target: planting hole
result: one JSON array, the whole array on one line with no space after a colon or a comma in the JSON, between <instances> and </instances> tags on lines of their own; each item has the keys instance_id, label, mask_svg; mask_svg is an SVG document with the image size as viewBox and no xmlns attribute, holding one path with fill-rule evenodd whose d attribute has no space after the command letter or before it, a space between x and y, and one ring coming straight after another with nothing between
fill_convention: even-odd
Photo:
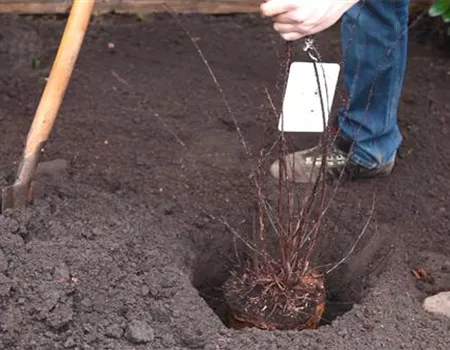
<instances>
[{"instance_id":1,"label":"planting hole","mask_svg":"<svg viewBox=\"0 0 450 350\"><path fill-rule=\"evenodd\" d=\"M363 294L366 289L365 283L361 280L350 282L352 281L345 282L345 277L337 272L326 281L327 298L325 310L322 316L319 326L331 324L336 318L350 311L355 303L359 303ZM198 291L200 295L219 318L227 328L232 328L229 321L229 310L225 301L222 286L226 282L230 275L230 270L216 269L216 275L211 275L211 264L205 264L203 268L197 269L194 273L194 286Z\"/></svg>"},{"instance_id":2,"label":"planting hole","mask_svg":"<svg viewBox=\"0 0 450 350\"><path fill-rule=\"evenodd\" d=\"M227 306L224 299L224 294L222 288L223 282L224 284L230 274L226 273L215 277L211 277L204 279L201 278L201 271L199 271L200 275L195 282L194 286L198 291L200 295L219 318L226 327L230 329L229 319L229 315Z\"/></svg>"}]
</instances>

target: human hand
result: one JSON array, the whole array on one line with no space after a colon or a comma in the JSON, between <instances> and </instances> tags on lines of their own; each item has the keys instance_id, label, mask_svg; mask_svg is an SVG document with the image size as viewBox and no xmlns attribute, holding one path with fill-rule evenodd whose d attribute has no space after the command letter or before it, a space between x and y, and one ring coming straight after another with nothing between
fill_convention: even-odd
<instances>
[{"instance_id":1,"label":"human hand","mask_svg":"<svg viewBox=\"0 0 450 350\"><path fill-rule=\"evenodd\" d=\"M294 41L306 36L315 34L329 28L337 22L347 10L360 0L267 0L263 0L261 7L261 12L264 17L271 17L274 22L274 28L286 41Z\"/></svg>"}]
</instances>

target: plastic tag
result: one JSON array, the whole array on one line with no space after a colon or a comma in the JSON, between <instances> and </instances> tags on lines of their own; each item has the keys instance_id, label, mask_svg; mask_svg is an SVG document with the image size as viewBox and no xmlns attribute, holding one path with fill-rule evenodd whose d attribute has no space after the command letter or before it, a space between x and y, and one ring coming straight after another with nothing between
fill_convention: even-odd
<instances>
[{"instance_id":1,"label":"plastic tag","mask_svg":"<svg viewBox=\"0 0 450 350\"><path fill-rule=\"evenodd\" d=\"M279 121L278 130L286 132L324 132L324 122L323 116L327 124L333 101L340 71L340 66L336 63L316 63L317 71L317 75L313 62L293 62L290 67L289 75L285 94L283 102L282 113ZM319 95L319 85L321 93Z\"/></svg>"}]
</instances>

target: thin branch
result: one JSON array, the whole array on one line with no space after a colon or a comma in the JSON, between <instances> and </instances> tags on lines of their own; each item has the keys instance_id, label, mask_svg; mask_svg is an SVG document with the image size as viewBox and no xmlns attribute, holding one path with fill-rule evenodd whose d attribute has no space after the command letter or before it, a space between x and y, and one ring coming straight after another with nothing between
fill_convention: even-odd
<instances>
[{"instance_id":1,"label":"thin branch","mask_svg":"<svg viewBox=\"0 0 450 350\"><path fill-rule=\"evenodd\" d=\"M228 112L233 121L243 147L247 155L250 156L251 154L250 150L247 145L239 125L230 106L223 90L219 82L203 52L195 39L184 25L176 16L173 10L166 4L162 4L168 11L183 30L189 38L203 62L207 69L209 74L213 80L214 84L217 89Z\"/></svg>"},{"instance_id":2,"label":"thin branch","mask_svg":"<svg viewBox=\"0 0 450 350\"><path fill-rule=\"evenodd\" d=\"M363 228L356 241L348 253L342 259L326 272L327 275L336 269L341 265L347 261L350 256L351 255L352 255L362 237L364 236L366 232L373 215L375 208L375 194L374 192L371 211L367 220Z\"/></svg>"},{"instance_id":3,"label":"thin branch","mask_svg":"<svg viewBox=\"0 0 450 350\"><path fill-rule=\"evenodd\" d=\"M241 240L244 245L252 251L257 254L262 256L264 255L255 248L257 247L255 247L246 240L239 234L237 232L224 218L220 218L216 220L218 220L234 235L240 240ZM212 219L216 219L216 218L210 215L210 216Z\"/></svg>"},{"instance_id":4,"label":"thin branch","mask_svg":"<svg viewBox=\"0 0 450 350\"><path fill-rule=\"evenodd\" d=\"M159 115L160 114L156 113L153 115L156 116L160 121L169 133L173 134L172 135L181 146L186 148L186 145L174 131L170 128L167 125L164 121Z\"/></svg>"}]
</instances>

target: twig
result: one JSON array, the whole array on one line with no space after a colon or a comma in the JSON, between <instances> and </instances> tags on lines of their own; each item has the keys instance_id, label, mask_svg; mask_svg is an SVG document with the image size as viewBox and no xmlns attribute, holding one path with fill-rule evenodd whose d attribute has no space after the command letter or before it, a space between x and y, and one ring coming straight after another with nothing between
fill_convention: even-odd
<instances>
[{"instance_id":1,"label":"twig","mask_svg":"<svg viewBox=\"0 0 450 350\"><path fill-rule=\"evenodd\" d=\"M264 255L258 251L258 250L240 235L239 235L233 227L223 218L219 218L218 220L234 235L240 240L244 243L245 246L251 250L259 255ZM211 218L215 219L214 217L210 215Z\"/></svg>"},{"instance_id":2,"label":"twig","mask_svg":"<svg viewBox=\"0 0 450 350\"><path fill-rule=\"evenodd\" d=\"M167 126L163 120L159 115L158 113L153 114L156 116L167 130L167 131L173 135L176 140L181 146L186 148L186 145L172 129Z\"/></svg>"},{"instance_id":3,"label":"twig","mask_svg":"<svg viewBox=\"0 0 450 350\"><path fill-rule=\"evenodd\" d=\"M354 251L359 242L366 232L373 215L375 208L375 194L374 192L371 211L367 220L363 228L356 241L346 256L343 257L340 261L327 271L326 272L327 275L336 269L345 262L347 261L350 256Z\"/></svg>"},{"instance_id":4,"label":"twig","mask_svg":"<svg viewBox=\"0 0 450 350\"><path fill-rule=\"evenodd\" d=\"M251 155L250 149L248 147L246 143L239 125L230 106L223 90L207 59L206 58L194 37L190 33L180 20L176 16L173 10L166 4L162 4L168 11L183 30L189 38L206 67L216 87L219 92L223 102L229 114L232 119L239 136L240 140L245 151L248 157Z\"/></svg>"},{"instance_id":5,"label":"twig","mask_svg":"<svg viewBox=\"0 0 450 350\"><path fill-rule=\"evenodd\" d=\"M111 73L114 78L115 78L120 82L125 85L130 86L130 85L127 80L126 80L123 78L117 73L113 70L112 69Z\"/></svg>"}]
</instances>

